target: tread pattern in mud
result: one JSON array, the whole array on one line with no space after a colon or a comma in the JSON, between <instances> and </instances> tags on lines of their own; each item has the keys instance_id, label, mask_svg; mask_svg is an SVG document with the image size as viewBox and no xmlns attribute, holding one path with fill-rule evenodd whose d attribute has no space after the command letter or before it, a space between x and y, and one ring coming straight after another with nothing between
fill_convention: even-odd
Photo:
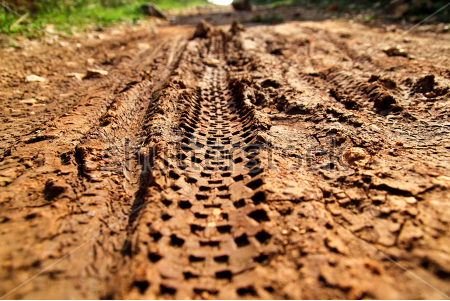
<instances>
[{"instance_id":1,"label":"tread pattern in mud","mask_svg":"<svg viewBox=\"0 0 450 301\"><path fill-rule=\"evenodd\" d=\"M224 298L269 297L270 287L257 286L257 276L252 274L255 267L266 265L274 248L269 228L270 211L264 203L266 195L261 191L254 192L264 184L264 171L259 156L264 147L256 142L256 131L253 125L254 112L229 88L227 72L221 67L206 66L203 75L204 86L200 88L181 117L182 138L177 150L176 159L162 158L167 187L161 194L161 204L152 204L146 207L138 223L139 241L136 245L141 246L144 241L147 248L141 251L147 255L146 270L152 271L152 281L145 280L134 283L142 293L151 293L158 297L179 298L211 297ZM208 57L224 63L222 40L217 36L210 44ZM153 205L160 210L152 210Z\"/></svg>"}]
</instances>

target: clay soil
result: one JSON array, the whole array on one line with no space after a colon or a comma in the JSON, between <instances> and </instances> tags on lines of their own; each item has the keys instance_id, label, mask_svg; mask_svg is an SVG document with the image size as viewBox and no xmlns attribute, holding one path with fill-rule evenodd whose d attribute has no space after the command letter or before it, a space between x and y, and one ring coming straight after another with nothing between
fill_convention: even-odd
<instances>
[{"instance_id":1,"label":"clay soil","mask_svg":"<svg viewBox=\"0 0 450 301\"><path fill-rule=\"evenodd\" d=\"M450 55L450 33L411 32L401 37L403 30L338 21L294 21L276 25L248 24L231 26L233 12L222 12L205 16L185 16L170 24L114 27L78 38L27 42L19 49L3 49L0 58L1 139L0 144L0 296L18 299L88 298L163 299L442 299L450 296ZM45 81L25 81L31 74L43 77ZM86 69L103 69L109 74L92 72L85 78ZM197 24L203 17L216 25Z\"/></svg>"}]
</instances>

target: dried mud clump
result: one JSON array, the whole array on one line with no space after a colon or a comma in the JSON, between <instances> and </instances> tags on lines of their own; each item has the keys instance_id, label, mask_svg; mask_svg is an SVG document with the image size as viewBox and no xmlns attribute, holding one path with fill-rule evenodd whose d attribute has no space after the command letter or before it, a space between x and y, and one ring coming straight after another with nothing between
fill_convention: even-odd
<instances>
[{"instance_id":1,"label":"dried mud clump","mask_svg":"<svg viewBox=\"0 0 450 301\"><path fill-rule=\"evenodd\" d=\"M61 180L49 179L45 185L45 191L44 189L45 197L47 200L51 200L57 197L63 193L64 192L70 189L70 185Z\"/></svg>"},{"instance_id":2,"label":"dried mud clump","mask_svg":"<svg viewBox=\"0 0 450 301\"><path fill-rule=\"evenodd\" d=\"M237 20L234 20L231 26L229 31L233 34L235 34L239 32L245 31L245 29L243 25Z\"/></svg>"},{"instance_id":3,"label":"dried mud clump","mask_svg":"<svg viewBox=\"0 0 450 301\"><path fill-rule=\"evenodd\" d=\"M330 95L340 102L345 105L346 108L351 109L356 109L360 107L360 106L356 100L348 95L341 89L337 87L330 89Z\"/></svg>"},{"instance_id":4,"label":"dried mud clump","mask_svg":"<svg viewBox=\"0 0 450 301\"><path fill-rule=\"evenodd\" d=\"M397 84L395 81L389 78L382 78L373 74L368 81L370 83L365 83L360 86L361 90L369 100L373 102L376 109L383 110L399 107L398 103L394 95L398 89Z\"/></svg>"},{"instance_id":5,"label":"dried mud clump","mask_svg":"<svg viewBox=\"0 0 450 301\"><path fill-rule=\"evenodd\" d=\"M365 165L370 160L370 156L369 155L364 149L355 147L352 147L345 152L343 156L343 161L347 164L352 167L360 167Z\"/></svg>"},{"instance_id":6,"label":"dried mud clump","mask_svg":"<svg viewBox=\"0 0 450 301\"><path fill-rule=\"evenodd\" d=\"M433 75L428 75L419 79L415 84L413 88L414 92L417 93L426 93L432 91L433 91L435 84L435 76Z\"/></svg>"},{"instance_id":7,"label":"dried mud clump","mask_svg":"<svg viewBox=\"0 0 450 301\"><path fill-rule=\"evenodd\" d=\"M205 21L203 20L199 22L194 33L194 38L200 37L201 38L206 38L211 36L213 30L212 26L208 23Z\"/></svg>"},{"instance_id":8,"label":"dried mud clump","mask_svg":"<svg viewBox=\"0 0 450 301\"><path fill-rule=\"evenodd\" d=\"M377 98L374 99L374 107L375 107L379 109L387 109L393 105L394 105L397 103L394 97L388 93L384 92L385 93L380 93Z\"/></svg>"},{"instance_id":9,"label":"dried mud clump","mask_svg":"<svg viewBox=\"0 0 450 301\"><path fill-rule=\"evenodd\" d=\"M408 55L405 51L405 50L398 47L393 47L382 50L389 56L395 56L408 57Z\"/></svg>"}]
</instances>

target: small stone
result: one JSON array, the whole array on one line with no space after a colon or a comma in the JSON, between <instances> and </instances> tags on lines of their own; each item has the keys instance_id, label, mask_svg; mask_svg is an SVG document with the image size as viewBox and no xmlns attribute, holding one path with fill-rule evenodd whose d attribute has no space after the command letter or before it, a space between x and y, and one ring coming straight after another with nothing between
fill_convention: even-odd
<instances>
[{"instance_id":1,"label":"small stone","mask_svg":"<svg viewBox=\"0 0 450 301\"><path fill-rule=\"evenodd\" d=\"M202 298L205 299L209 299L209 293L207 291L203 291L201 294Z\"/></svg>"},{"instance_id":2,"label":"small stone","mask_svg":"<svg viewBox=\"0 0 450 301\"><path fill-rule=\"evenodd\" d=\"M425 93L425 97L430 98L434 98L436 97L436 93L432 91L431 92L427 92Z\"/></svg>"},{"instance_id":3,"label":"small stone","mask_svg":"<svg viewBox=\"0 0 450 301\"><path fill-rule=\"evenodd\" d=\"M383 52L384 52L389 56L399 56L406 57L409 55L404 51L406 50L399 48L397 45L396 47L392 47L384 49Z\"/></svg>"},{"instance_id":4,"label":"small stone","mask_svg":"<svg viewBox=\"0 0 450 301\"><path fill-rule=\"evenodd\" d=\"M36 97L37 100L42 102L46 102L50 99L48 97L44 96L40 96Z\"/></svg>"},{"instance_id":5,"label":"small stone","mask_svg":"<svg viewBox=\"0 0 450 301\"><path fill-rule=\"evenodd\" d=\"M203 61L203 63L211 67L216 67L220 66L220 61L216 59L212 58L204 58Z\"/></svg>"},{"instance_id":6,"label":"small stone","mask_svg":"<svg viewBox=\"0 0 450 301\"><path fill-rule=\"evenodd\" d=\"M30 106L31 106L35 105L37 101L35 100L37 99L24 99L26 100L22 100L19 102Z\"/></svg>"},{"instance_id":7,"label":"small stone","mask_svg":"<svg viewBox=\"0 0 450 301\"><path fill-rule=\"evenodd\" d=\"M217 219L219 217L221 213L221 209L217 208L215 208L212 213Z\"/></svg>"},{"instance_id":8,"label":"small stone","mask_svg":"<svg viewBox=\"0 0 450 301\"><path fill-rule=\"evenodd\" d=\"M85 76L83 77L86 78L96 77L107 76L108 74L108 72L104 70L98 69L87 69L87 72Z\"/></svg>"},{"instance_id":9,"label":"small stone","mask_svg":"<svg viewBox=\"0 0 450 301\"><path fill-rule=\"evenodd\" d=\"M406 197L403 199L407 202L405 203L412 204L416 204L417 202L416 198L414 197Z\"/></svg>"},{"instance_id":10,"label":"small stone","mask_svg":"<svg viewBox=\"0 0 450 301\"><path fill-rule=\"evenodd\" d=\"M382 207L380 210L381 213L386 214L388 214L393 211L388 207Z\"/></svg>"},{"instance_id":11,"label":"small stone","mask_svg":"<svg viewBox=\"0 0 450 301\"><path fill-rule=\"evenodd\" d=\"M46 79L42 77L35 75L30 75L28 76L27 76L25 81L28 82L42 82L46 81Z\"/></svg>"},{"instance_id":12,"label":"small stone","mask_svg":"<svg viewBox=\"0 0 450 301\"><path fill-rule=\"evenodd\" d=\"M287 235L288 234L288 230L282 230L282 233L283 235Z\"/></svg>"},{"instance_id":13,"label":"small stone","mask_svg":"<svg viewBox=\"0 0 450 301\"><path fill-rule=\"evenodd\" d=\"M149 49L150 47L151 46L147 43L138 43L137 45L139 49L143 50L145 49Z\"/></svg>"},{"instance_id":14,"label":"small stone","mask_svg":"<svg viewBox=\"0 0 450 301\"><path fill-rule=\"evenodd\" d=\"M337 199L343 199L347 197L347 195L343 192L338 192L340 193L336 193L335 195Z\"/></svg>"},{"instance_id":15,"label":"small stone","mask_svg":"<svg viewBox=\"0 0 450 301\"><path fill-rule=\"evenodd\" d=\"M380 128L374 124L371 124L369 127L371 130L375 132L379 132L380 130Z\"/></svg>"}]
</instances>

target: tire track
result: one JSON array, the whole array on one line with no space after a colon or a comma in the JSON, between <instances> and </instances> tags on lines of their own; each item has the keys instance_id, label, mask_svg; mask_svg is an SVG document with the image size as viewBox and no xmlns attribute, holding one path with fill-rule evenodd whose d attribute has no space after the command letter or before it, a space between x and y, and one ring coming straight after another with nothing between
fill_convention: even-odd
<instances>
[{"instance_id":1,"label":"tire track","mask_svg":"<svg viewBox=\"0 0 450 301\"><path fill-rule=\"evenodd\" d=\"M265 192L258 190L264 183L264 169L260 156L265 146L257 143L258 130L255 126L255 112L244 100L236 87L229 79L224 52L226 48L225 35L216 34L208 41L205 61L214 62L214 66L205 66L202 75L203 84L190 99L182 115L179 126L182 130L181 141L176 148L175 156L165 157L157 151L155 161L161 164L162 192L141 210L132 233L131 249L136 277L131 289L151 298L253 298L257 297L270 298L273 289L255 274L255 268L268 265L271 256L277 251L272 238L269 206L264 205Z\"/></svg>"}]
</instances>

